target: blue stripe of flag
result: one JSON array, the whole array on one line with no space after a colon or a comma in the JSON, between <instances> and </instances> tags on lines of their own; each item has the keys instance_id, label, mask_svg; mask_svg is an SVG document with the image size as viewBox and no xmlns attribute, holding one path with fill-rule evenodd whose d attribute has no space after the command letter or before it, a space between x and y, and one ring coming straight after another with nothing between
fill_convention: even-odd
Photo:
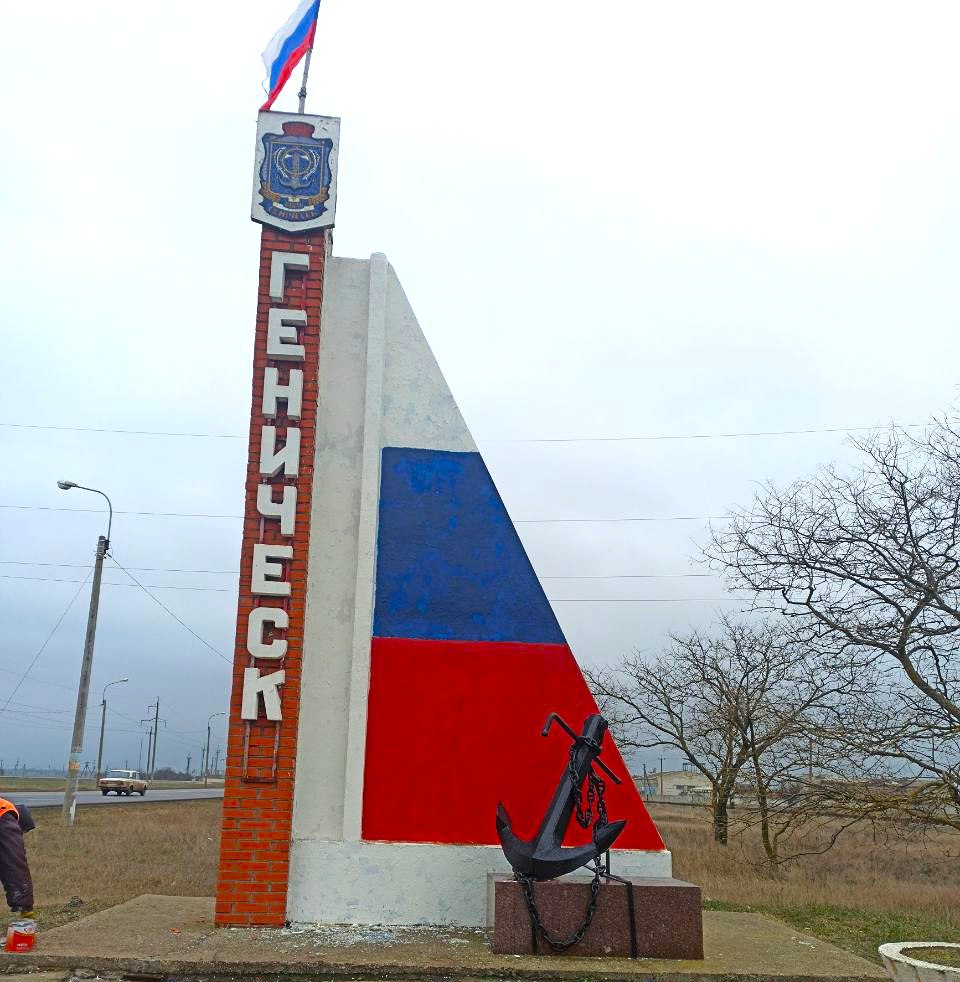
<instances>
[{"instance_id":1,"label":"blue stripe of flag","mask_svg":"<svg viewBox=\"0 0 960 982\"><path fill-rule=\"evenodd\" d=\"M281 73L293 54L304 44L318 16L320 0L314 0L307 9L304 15L291 33L283 43L272 65L269 84L271 93L275 88Z\"/></svg>"}]
</instances>

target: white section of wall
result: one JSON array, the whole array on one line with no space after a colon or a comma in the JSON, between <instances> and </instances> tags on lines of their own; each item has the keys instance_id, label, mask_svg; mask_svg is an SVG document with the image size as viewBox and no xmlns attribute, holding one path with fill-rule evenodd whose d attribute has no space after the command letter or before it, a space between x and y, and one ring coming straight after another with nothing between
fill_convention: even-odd
<instances>
[{"instance_id":1,"label":"white section of wall","mask_svg":"<svg viewBox=\"0 0 960 982\"><path fill-rule=\"evenodd\" d=\"M434 448L452 451L475 452L477 448L423 333L394 270L389 266L387 274L387 330L383 409L382 446Z\"/></svg>"},{"instance_id":2,"label":"white section of wall","mask_svg":"<svg viewBox=\"0 0 960 982\"><path fill-rule=\"evenodd\" d=\"M362 830L362 808L373 614L379 503L381 443L384 387L384 353L387 330L387 261L383 254L375 254L370 258L367 327L367 364L363 432L357 570L356 575L354 628L349 703L343 831L343 839L359 841Z\"/></svg>"},{"instance_id":3,"label":"white section of wall","mask_svg":"<svg viewBox=\"0 0 960 982\"><path fill-rule=\"evenodd\" d=\"M295 840L292 847L290 893L287 916L296 924L335 923L386 924L397 925L436 924L483 926L487 921L487 873L511 873L500 847L456 845L367 842L304 842ZM670 852L614 851L614 872L621 876L671 877L672 861Z\"/></svg>"},{"instance_id":4,"label":"white section of wall","mask_svg":"<svg viewBox=\"0 0 960 982\"><path fill-rule=\"evenodd\" d=\"M369 265L367 261L327 258L318 387L318 404L303 658L293 825L293 837L304 842L342 839L343 807L359 526ZM300 880L300 889L321 890L323 885Z\"/></svg>"}]
</instances>

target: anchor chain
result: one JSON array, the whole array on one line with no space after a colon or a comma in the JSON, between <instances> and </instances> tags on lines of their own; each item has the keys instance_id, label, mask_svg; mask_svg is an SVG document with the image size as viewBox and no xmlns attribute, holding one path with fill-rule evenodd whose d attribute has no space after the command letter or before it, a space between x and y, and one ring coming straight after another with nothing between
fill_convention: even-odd
<instances>
[{"instance_id":1,"label":"anchor chain","mask_svg":"<svg viewBox=\"0 0 960 982\"><path fill-rule=\"evenodd\" d=\"M562 951L572 947L581 941L592 923L596 910L601 881L607 871L598 856L594 863L594 875L590 885L590 895L583 920L578 928L568 938L560 939L553 937L543 924L535 902L533 879L514 870L514 877L521 885L533 932L533 952L537 952L537 937L541 938L555 950ZM576 744L570 750L569 774L575 790L575 817L581 828L588 829L592 822L594 839L598 831L608 824L607 810L604 796L605 783L591 766L587 779L587 809L583 810L582 797L582 788L578 787L577 776L574 764ZM596 807L596 817L594 821L594 807Z\"/></svg>"},{"instance_id":2,"label":"anchor chain","mask_svg":"<svg viewBox=\"0 0 960 982\"><path fill-rule=\"evenodd\" d=\"M604 795L606 785L593 768L589 770L587 780L587 808L585 812L582 805L582 788L577 787L577 776L574 764L575 754L577 748L575 743L571 748L568 770L575 789L575 817L581 828L585 829L589 828L592 822L594 835L608 824L608 818ZM595 823L593 812L595 804L597 810Z\"/></svg>"},{"instance_id":3,"label":"anchor chain","mask_svg":"<svg viewBox=\"0 0 960 982\"><path fill-rule=\"evenodd\" d=\"M552 936L543 924L535 902L533 879L515 871L513 876L521 885L533 932L533 953L537 954L537 937L541 938L555 950L562 951L574 946L582 940L590 926L595 915L603 868L598 858L594 868L594 876L590 886L590 896L586 909L584 918L577 930L566 939L559 939Z\"/></svg>"}]
</instances>

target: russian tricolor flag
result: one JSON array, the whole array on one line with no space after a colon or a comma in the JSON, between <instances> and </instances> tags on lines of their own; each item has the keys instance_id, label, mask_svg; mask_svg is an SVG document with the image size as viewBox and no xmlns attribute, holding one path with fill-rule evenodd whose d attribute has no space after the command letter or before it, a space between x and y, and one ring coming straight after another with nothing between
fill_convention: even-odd
<instances>
[{"instance_id":1,"label":"russian tricolor flag","mask_svg":"<svg viewBox=\"0 0 960 982\"><path fill-rule=\"evenodd\" d=\"M271 40L262 55L268 77L268 96L261 108L262 111L269 110L296 66L314 43L320 0L301 0L297 8Z\"/></svg>"}]
</instances>

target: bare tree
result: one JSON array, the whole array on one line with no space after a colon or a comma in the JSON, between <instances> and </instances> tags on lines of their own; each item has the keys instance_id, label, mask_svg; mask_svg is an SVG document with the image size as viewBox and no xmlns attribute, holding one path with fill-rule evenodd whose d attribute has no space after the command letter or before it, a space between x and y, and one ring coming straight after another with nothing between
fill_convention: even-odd
<instances>
[{"instance_id":1,"label":"bare tree","mask_svg":"<svg viewBox=\"0 0 960 982\"><path fill-rule=\"evenodd\" d=\"M730 586L755 591L761 605L780 610L790 620L791 632L820 663L858 676L858 688L822 721L823 733L841 744L849 761L857 761L864 775L887 779L851 782L843 804L852 814L858 802L866 812L889 811L960 830L960 450L957 424L939 419L917 438L897 427L855 443L861 455L860 465L849 472L830 466L783 489L767 484L749 507L733 513L729 525L714 529L708 554L725 572Z\"/></svg>"},{"instance_id":2,"label":"bare tree","mask_svg":"<svg viewBox=\"0 0 960 982\"><path fill-rule=\"evenodd\" d=\"M767 866L774 869L804 856L818 855L828 851L848 828L873 816L875 809L861 807L849 808L846 790L854 773L848 755L838 755L836 745L823 722L827 710L831 715L836 706L845 704L848 680L834 679L832 685L826 675L818 673L821 683L815 698L793 718L795 723L775 744L764 747L750 737L750 760L743 785L742 804L736 813L738 832L758 831ZM799 707L785 707L790 714Z\"/></svg>"},{"instance_id":3,"label":"bare tree","mask_svg":"<svg viewBox=\"0 0 960 982\"><path fill-rule=\"evenodd\" d=\"M804 651L767 623L752 623L725 618L714 633L697 632L672 637L671 647L648 664L639 654L626 659L615 669L587 670L588 680L620 743L625 748L642 749L667 746L677 748L710 783L715 841L727 844L730 802L741 779L753 783L756 775L777 773L779 749L806 734L809 715L836 691L836 683L824 676ZM755 786L762 795L769 789L769 777ZM770 833L764 822L761 835Z\"/></svg>"}]
</instances>

